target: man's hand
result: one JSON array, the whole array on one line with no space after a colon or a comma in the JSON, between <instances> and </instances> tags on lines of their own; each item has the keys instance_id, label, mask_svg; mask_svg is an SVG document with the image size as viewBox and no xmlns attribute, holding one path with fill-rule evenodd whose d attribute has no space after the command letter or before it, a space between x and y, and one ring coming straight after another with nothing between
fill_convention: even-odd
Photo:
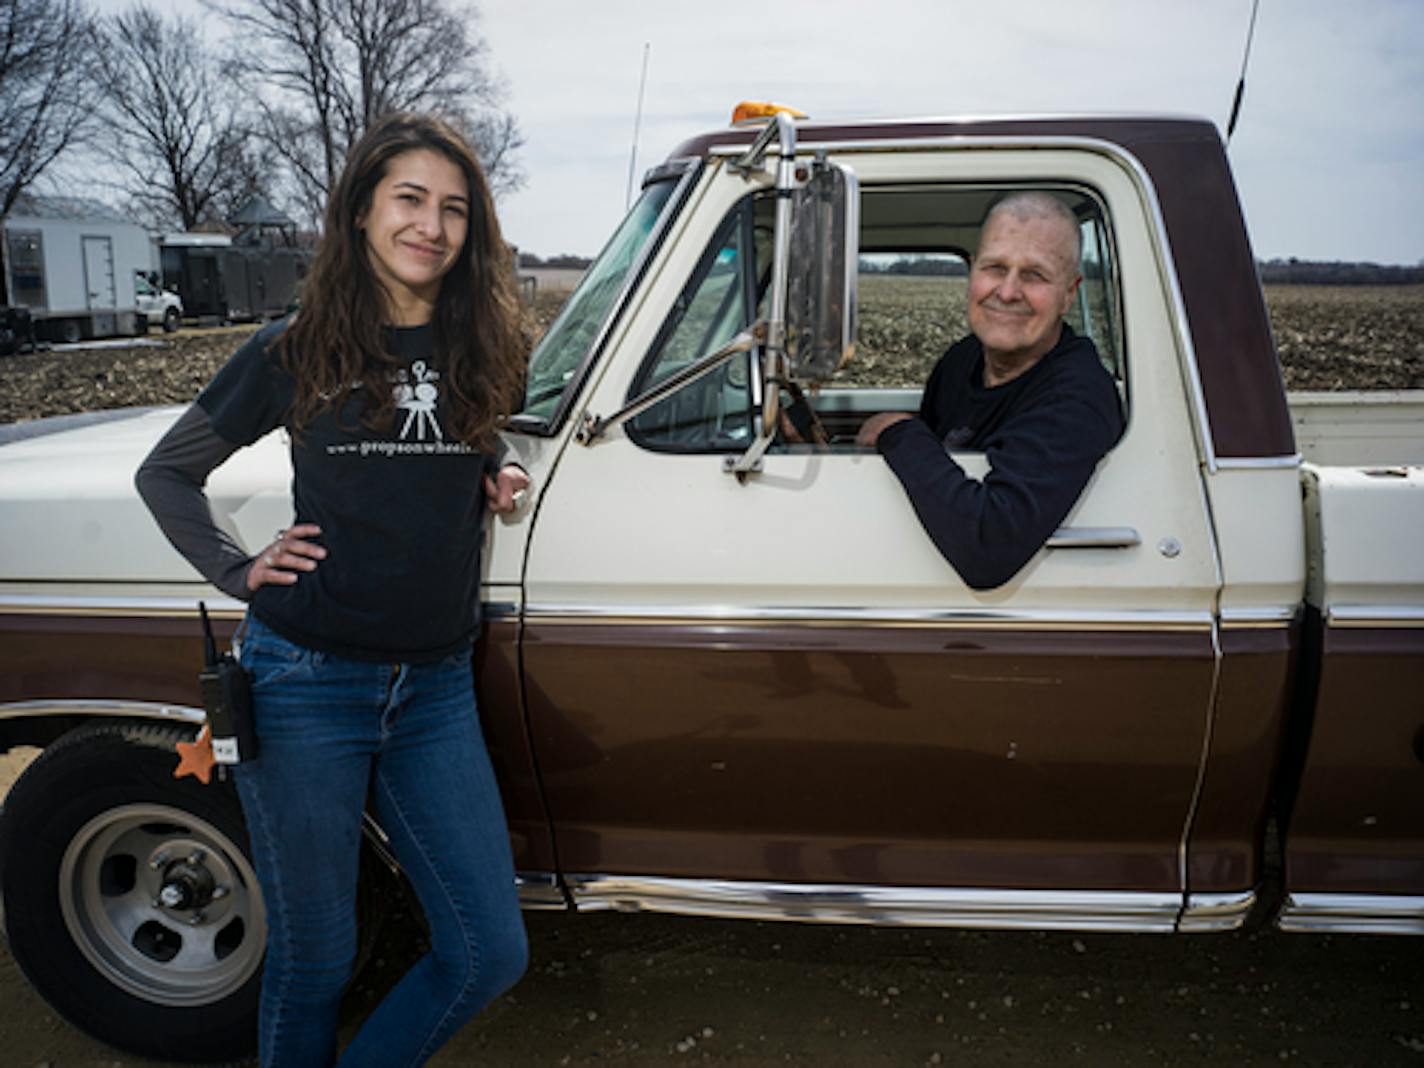
<instances>
[{"instance_id":1,"label":"man's hand","mask_svg":"<svg viewBox=\"0 0 1424 1068\"><path fill-rule=\"evenodd\" d=\"M292 585L298 581L299 573L314 571L318 561L325 558L327 551L321 544L304 539L320 536L322 530L316 524L301 523L279 531L274 541L253 560L246 577L248 591L255 591L263 584Z\"/></svg>"},{"instance_id":2,"label":"man's hand","mask_svg":"<svg viewBox=\"0 0 1424 1068\"><path fill-rule=\"evenodd\" d=\"M872 416L863 423L858 432L856 441L859 446L874 448L882 432L890 426L902 421L913 418L911 414L904 412L883 412Z\"/></svg>"},{"instance_id":3,"label":"man's hand","mask_svg":"<svg viewBox=\"0 0 1424 1068\"><path fill-rule=\"evenodd\" d=\"M514 464L507 464L499 469L495 477L485 476L483 483L490 511L501 514L513 512L521 502L517 499L531 486L530 476L522 467Z\"/></svg>"}]
</instances>

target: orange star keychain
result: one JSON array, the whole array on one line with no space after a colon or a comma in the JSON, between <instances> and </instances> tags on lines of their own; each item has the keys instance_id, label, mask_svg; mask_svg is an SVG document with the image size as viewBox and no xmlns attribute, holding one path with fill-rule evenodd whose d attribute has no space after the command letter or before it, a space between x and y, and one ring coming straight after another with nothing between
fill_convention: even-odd
<instances>
[{"instance_id":1,"label":"orange star keychain","mask_svg":"<svg viewBox=\"0 0 1424 1068\"><path fill-rule=\"evenodd\" d=\"M209 727L205 724L194 742L178 742L175 747L180 758L179 762L173 773L174 778L180 778L186 775L192 775L205 785L210 783L213 768L216 764L211 742L211 733Z\"/></svg>"}]
</instances>

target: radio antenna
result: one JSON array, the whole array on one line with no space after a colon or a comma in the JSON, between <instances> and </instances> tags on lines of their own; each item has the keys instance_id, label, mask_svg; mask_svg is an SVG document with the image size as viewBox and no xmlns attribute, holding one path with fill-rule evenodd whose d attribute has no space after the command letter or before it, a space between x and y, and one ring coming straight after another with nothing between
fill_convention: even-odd
<instances>
[{"instance_id":1,"label":"radio antenna","mask_svg":"<svg viewBox=\"0 0 1424 1068\"><path fill-rule=\"evenodd\" d=\"M643 51L642 66L635 116L626 190L625 191L625 212L631 202L631 194L635 175L639 133L642 113L650 48L650 44L645 42Z\"/></svg>"},{"instance_id":2,"label":"radio antenna","mask_svg":"<svg viewBox=\"0 0 1424 1068\"><path fill-rule=\"evenodd\" d=\"M1244 96L1246 74L1254 35L1259 5L1259 0L1253 0L1251 13L1241 67L1226 132L1226 142L1229 143L1238 120Z\"/></svg>"}]
</instances>

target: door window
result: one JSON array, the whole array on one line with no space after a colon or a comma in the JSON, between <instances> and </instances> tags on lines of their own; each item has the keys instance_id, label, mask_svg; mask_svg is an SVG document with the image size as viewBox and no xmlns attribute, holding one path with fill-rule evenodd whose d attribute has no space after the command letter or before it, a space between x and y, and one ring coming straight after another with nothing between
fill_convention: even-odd
<instances>
[{"instance_id":1,"label":"door window","mask_svg":"<svg viewBox=\"0 0 1424 1068\"><path fill-rule=\"evenodd\" d=\"M754 321L769 279L773 237L771 197L759 196L746 199L725 222L661 330L650 358L635 381L633 395L643 392L702 357L716 351ZM753 384L757 373L755 352L739 355L629 421L630 436L646 447L671 451L720 451L744 448L754 434Z\"/></svg>"},{"instance_id":2,"label":"door window","mask_svg":"<svg viewBox=\"0 0 1424 1068\"><path fill-rule=\"evenodd\" d=\"M917 411L924 383L945 349L968 333L967 300L969 266L984 217L995 201L1022 185L862 186L856 349L853 357L810 398L837 451L859 451L853 440L861 422L876 411ZM629 398L725 343L757 317L770 275L773 199L764 195L744 200L724 224L662 328ZM683 452L728 452L743 449L753 436L758 408L756 355L748 353L666 399L628 423L632 437L646 448ZM1048 187L1081 219L1083 284L1065 319L1075 331L1093 340L1104 363L1126 397L1121 320L1110 227L1100 199L1082 188ZM773 449L810 447L778 442Z\"/></svg>"}]
</instances>

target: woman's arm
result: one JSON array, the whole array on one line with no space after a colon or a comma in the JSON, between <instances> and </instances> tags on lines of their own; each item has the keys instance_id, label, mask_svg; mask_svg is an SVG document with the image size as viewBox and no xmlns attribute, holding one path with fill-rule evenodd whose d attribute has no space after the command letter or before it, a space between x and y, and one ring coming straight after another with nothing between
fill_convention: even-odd
<instances>
[{"instance_id":1,"label":"woman's arm","mask_svg":"<svg viewBox=\"0 0 1424 1068\"><path fill-rule=\"evenodd\" d=\"M215 433L206 411L196 404L190 406L151 451L136 473L135 484L146 505L173 546L211 583L232 597L246 600L252 596L245 579L254 559L214 522L204 488L208 475L238 448Z\"/></svg>"},{"instance_id":2,"label":"woman's arm","mask_svg":"<svg viewBox=\"0 0 1424 1068\"><path fill-rule=\"evenodd\" d=\"M320 528L314 524L297 524L279 533L270 545L253 557L215 523L204 489L208 475L239 448L215 433L207 412L196 403L189 407L145 459L134 478L138 491L171 544L211 583L234 598L248 600L262 584L291 585L304 572L313 570L327 551L320 545L303 539L320 535Z\"/></svg>"}]
</instances>

